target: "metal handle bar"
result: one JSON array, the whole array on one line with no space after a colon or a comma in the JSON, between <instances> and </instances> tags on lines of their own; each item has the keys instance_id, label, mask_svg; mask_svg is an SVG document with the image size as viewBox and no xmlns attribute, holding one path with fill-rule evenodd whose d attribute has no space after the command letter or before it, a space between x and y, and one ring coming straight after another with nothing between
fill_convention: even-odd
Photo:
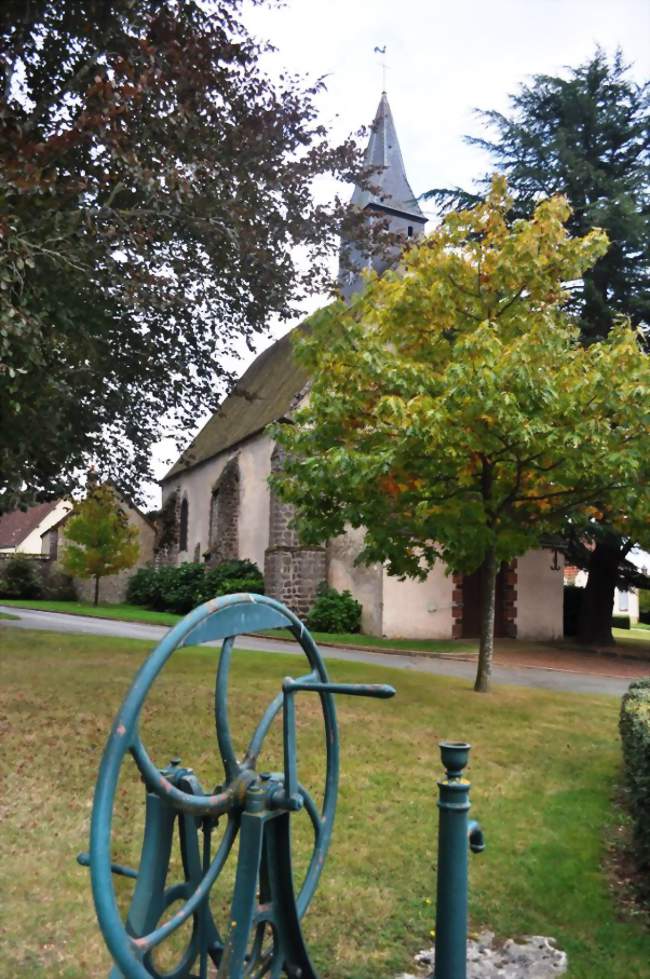
<instances>
[{"instance_id":1,"label":"metal handle bar","mask_svg":"<svg viewBox=\"0 0 650 979\"><path fill-rule=\"evenodd\" d=\"M340 693L355 696L363 696L384 699L392 698L396 692L395 688L386 684L353 684L307 681L296 681L291 678L286 678L283 683L283 690L287 695L299 691L310 691L324 693Z\"/></svg>"},{"instance_id":2,"label":"metal handle bar","mask_svg":"<svg viewBox=\"0 0 650 979\"><path fill-rule=\"evenodd\" d=\"M303 799L298 790L298 781L296 759L295 728L295 710L294 693L303 691L324 694L340 693L355 696L363 696L384 699L394 696L396 692L392 686L385 684L351 684L304 680L296 680L287 676L282 684L283 696L284 773L284 785L274 798L274 806L296 812L303 807Z\"/></svg>"},{"instance_id":3,"label":"metal handle bar","mask_svg":"<svg viewBox=\"0 0 650 979\"><path fill-rule=\"evenodd\" d=\"M111 873L133 879L138 879L138 871L120 864L114 863L110 863ZM90 852L82 852L77 855L77 863L82 866L89 868L91 867Z\"/></svg>"}]
</instances>

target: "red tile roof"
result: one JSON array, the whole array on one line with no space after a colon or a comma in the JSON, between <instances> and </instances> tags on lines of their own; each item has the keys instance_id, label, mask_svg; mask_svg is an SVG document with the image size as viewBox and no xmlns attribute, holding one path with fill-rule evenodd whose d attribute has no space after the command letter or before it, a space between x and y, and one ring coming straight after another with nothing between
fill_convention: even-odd
<instances>
[{"instance_id":1,"label":"red tile roof","mask_svg":"<svg viewBox=\"0 0 650 979\"><path fill-rule=\"evenodd\" d=\"M35 530L39 525L56 507L59 501L55 500L45 503L39 504L24 511L18 510L10 512L0 516L0 548L14 548L19 546L31 532Z\"/></svg>"}]
</instances>

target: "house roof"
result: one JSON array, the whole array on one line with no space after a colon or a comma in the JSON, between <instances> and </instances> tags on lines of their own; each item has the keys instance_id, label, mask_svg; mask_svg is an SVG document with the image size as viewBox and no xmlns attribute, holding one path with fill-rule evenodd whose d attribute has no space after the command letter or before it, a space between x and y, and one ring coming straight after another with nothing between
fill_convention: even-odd
<instances>
[{"instance_id":1,"label":"house roof","mask_svg":"<svg viewBox=\"0 0 650 979\"><path fill-rule=\"evenodd\" d=\"M64 514L58 521L53 524L40 534L40 537L43 538L47 534L53 531L57 531L72 515L73 511L71 510Z\"/></svg>"},{"instance_id":2,"label":"house roof","mask_svg":"<svg viewBox=\"0 0 650 979\"><path fill-rule=\"evenodd\" d=\"M364 168L372 168L373 172L368 178L373 190L356 185L351 200L352 204L361 208L367 207L384 209L411 217L415 220L424 223L426 220L408 181L392 114L385 91L383 92L378 107L364 158Z\"/></svg>"},{"instance_id":3,"label":"house roof","mask_svg":"<svg viewBox=\"0 0 650 979\"><path fill-rule=\"evenodd\" d=\"M141 518L146 523L154 530L156 529L155 520L151 517L143 512L129 497L125 496L116 484L111 480L106 480L103 485L110 486L116 495L121 503L125 504L131 509L137 513ZM73 508L63 515L60 519L45 530L40 536L43 537L51 531L58 530L69 518L73 516Z\"/></svg>"},{"instance_id":4,"label":"house roof","mask_svg":"<svg viewBox=\"0 0 650 979\"><path fill-rule=\"evenodd\" d=\"M297 330L303 331L307 327L303 324L291 331L259 355L239 380L212 417L201 430L161 481L163 483L180 473L197 465L234 446L282 417L287 413L296 397L308 382L308 374L305 369L296 363L293 356L292 339Z\"/></svg>"},{"instance_id":5,"label":"house roof","mask_svg":"<svg viewBox=\"0 0 650 979\"><path fill-rule=\"evenodd\" d=\"M6 513L0 517L0 548L10 548L19 546L59 504L59 499L34 506L24 511L17 510Z\"/></svg>"}]
</instances>

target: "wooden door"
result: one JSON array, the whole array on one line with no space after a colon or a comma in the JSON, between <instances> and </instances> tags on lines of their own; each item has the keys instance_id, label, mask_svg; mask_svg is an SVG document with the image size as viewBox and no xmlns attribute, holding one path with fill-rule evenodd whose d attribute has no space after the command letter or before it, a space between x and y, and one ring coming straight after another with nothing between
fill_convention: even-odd
<instances>
[{"instance_id":1,"label":"wooden door","mask_svg":"<svg viewBox=\"0 0 650 979\"><path fill-rule=\"evenodd\" d=\"M479 570L469 575L464 575L462 584L463 602L462 638L477 638L480 634L481 582L481 572ZM502 565L497 575L495 603L495 637L507 637L507 626L505 612L506 567Z\"/></svg>"}]
</instances>

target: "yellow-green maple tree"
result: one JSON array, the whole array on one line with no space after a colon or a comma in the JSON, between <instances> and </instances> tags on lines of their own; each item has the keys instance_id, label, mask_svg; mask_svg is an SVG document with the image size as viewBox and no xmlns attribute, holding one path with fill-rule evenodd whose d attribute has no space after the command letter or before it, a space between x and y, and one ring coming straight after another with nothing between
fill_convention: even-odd
<instances>
[{"instance_id":1,"label":"yellow-green maple tree","mask_svg":"<svg viewBox=\"0 0 650 979\"><path fill-rule=\"evenodd\" d=\"M423 577L438 558L457 573L482 569L481 639L475 690L488 690L493 642L497 566L539 544L544 533L558 529L568 513L595 513L604 505L621 516L649 505L643 489L650 454L649 367L628 324L617 325L602 343L585 348L578 343L578 330L563 309L566 283L576 279L607 249L607 237L600 229L573 239L564 226L570 210L561 196L540 202L530 220L508 221L510 203L504 178L496 178L486 201L473 209L449 215L437 231L408 251L400 268L379 278L370 276L366 289L347 306L339 301L312 317L312 330L298 342L297 356L311 370L313 381L308 405L296 414L294 424L276 426L275 435L287 451L286 468L272 480L276 490L297 507L297 524L305 541L323 541L350 526L366 528L362 561L383 561L392 575Z\"/></svg>"},{"instance_id":2,"label":"yellow-green maple tree","mask_svg":"<svg viewBox=\"0 0 650 979\"><path fill-rule=\"evenodd\" d=\"M90 489L86 498L76 504L72 514L65 526L65 548L63 556L63 564L66 571L73 576L94 579L94 604L98 605L100 579L133 566L139 555L138 530L129 524L128 516L116 497L115 493L109 485L97 485Z\"/></svg>"}]
</instances>

